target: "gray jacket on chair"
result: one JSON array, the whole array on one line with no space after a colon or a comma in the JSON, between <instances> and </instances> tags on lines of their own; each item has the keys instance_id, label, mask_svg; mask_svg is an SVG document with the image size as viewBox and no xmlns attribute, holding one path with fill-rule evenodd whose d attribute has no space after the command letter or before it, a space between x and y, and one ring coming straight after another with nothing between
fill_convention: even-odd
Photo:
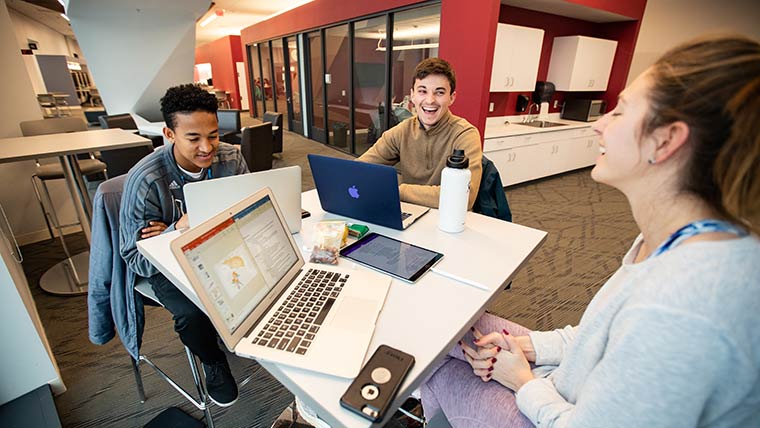
<instances>
[{"instance_id":1,"label":"gray jacket on chair","mask_svg":"<svg viewBox=\"0 0 760 428\"><path fill-rule=\"evenodd\" d=\"M134 359L138 358L144 323L144 310L141 296L133 291L135 274L127 269L119 251L119 209L126 175L122 175L104 182L99 186L94 199L92 225L88 296L89 338L92 343L101 345L110 341L117 332L128 352Z\"/></svg>"}]
</instances>

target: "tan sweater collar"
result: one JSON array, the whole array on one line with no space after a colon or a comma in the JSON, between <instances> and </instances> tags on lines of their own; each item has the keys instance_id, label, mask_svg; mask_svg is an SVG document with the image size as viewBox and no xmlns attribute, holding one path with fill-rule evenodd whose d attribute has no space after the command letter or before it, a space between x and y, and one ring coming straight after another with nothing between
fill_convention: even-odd
<instances>
[{"instance_id":1,"label":"tan sweater collar","mask_svg":"<svg viewBox=\"0 0 760 428\"><path fill-rule=\"evenodd\" d=\"M421 122L417 116L416 118L419 125L420 130L426 133L426 135L431 136L438 134L441 130L446 128L446 124L448 124L454 117L450 110L447 110L446 114L436 123L426 130Z\"/></svg>"}]
</instances>

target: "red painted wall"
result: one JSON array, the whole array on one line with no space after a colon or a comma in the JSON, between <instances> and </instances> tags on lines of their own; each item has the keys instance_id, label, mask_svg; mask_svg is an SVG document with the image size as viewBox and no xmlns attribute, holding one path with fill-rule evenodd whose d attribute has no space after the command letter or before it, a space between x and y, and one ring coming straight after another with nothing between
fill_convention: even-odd
<instances>
[{"instance_id":1,"label":"red painted wall","mask_svg":"<svg viewBox=\"0 0 760 428\"><path fill-rule=\"evenodd\" d=\"M607 100L608 110L614 107L618 95L625 86L640 25L640 21L630 21L601 24L503 5L500 11L498 22L543 29L545 33L537 77L538 81L546 80L554 38L559 36L578 35L617 40L618 44L607 90L606 92L586 92L584 96ZM519 113L515 110L518 95L522 94L530 96L531 92L490 92L489 100L494 103L494 111L488 113L488 117L494 117L528 113ZM565 97L565 92L558 91L552 99L558 101L557 109L550 102L550 112L559 112ZM600 1L593 2L588 0L589 3L605 3ZM643 3L639 12L643 15ZM583 3L579 0L574 3Z\"/></svg>"},{"instance_id":2,"label":"red painted wall","mask_svg":"<svg viewBox=\"0 0 760 428\"><path fill-rule=\"evenodd\" d=\"M422 2L422 0L385 0L363 1L329 0L315 0L311 2L265 21L246 28L241 31L241 37L244 45L283 36L295 34L308 30L325 26L330 24L348 20Z\"/></svg>"},{"instance_id":3,"label":"red painted wall","mask_svg":"<svg viewBox=\"0 0 760 428\"><path fill-rule=\"evenodd\" d=\"M618 0L563 0L567 2L605 11L628 17L634 20L640 20L643 16L646 0L626 0L622 1Z\"/></svg>"},{"instance_id":4,"label":"red painted wall","mask_svg":"<svg viewBox=\"0 0 760 428\"><path fill-rule=\"evenodd\" d=\"M212 70L213 86L217 89L225 90L230 92L231 107L235 109L240 109L240 98L241 90L238 85L235 62L244 62L241 40L240 36L231 35L200 46L196 48L195 57L195 63L210 63Z\"/></svg>"},{"instance_id":5,"label":"red painted wall","mask_svg":"<svg viewBox=\"0 0 760 428\"><path fill-rule=\"evenodd\" d=\"M492 52L495 39L496 24L499 11L499 0L476 0L465 2L458 0L441 0L441 25L439 55L451 63L457 74L457 100L452 109L455 113L467 119L483 132L485 125L489 76L484 76L483 70L490 70L492 63ZM241 30L242 43L246 45L276 37L285 36L328 25L423 2L419 0L379 0L371 2L346 2L342 0L317 0L266 21Z\"/></svg>"},{"instance_id":6,"label":"red painted wall","mask_svg":"<svg viewBox=\"0 0 760 428\"><path fill-rule=\"evenodd\" d=\"M497 23L500 4L499 0L478 0L474 1L444 0L442 4L439 55L451 63L457 74L457 99L451 109L454 113L466 119L478 128L483 140L488 103L488 97Z\"/></svg>"},{"instance_id":7,"label":"red painted wall","mask_svg":"<svg viewBox=\"0 0 760 428\"><path fill-rule=\"evenodd\" d=\"M578 34L619 40L619 44L607 93L589 93L588 96L607 98L609 107L614 106L617 95L624 88L646 0L631 0L623 2L608 0L564 0L571 3L630 17L633 21L599 24L502 5L499 0L441 0L441 25L439 55L451 63L457 74L457 99L451 110L468 120L483 133L487 116L501 116L515 114L516 93L490 93L489 88L497 23L501 22L545 29L545 36L538 76L539 80L545 80L554 36ZM370 2L335 0L317 0L241 31L242 46L278 37L286 36L410 5L426 3L419 0L378 0ZM495 104L494 112L487 113L489 100ZM556 97L562 102L564 94L558 93Z\"/></svg>"}]
</instances>

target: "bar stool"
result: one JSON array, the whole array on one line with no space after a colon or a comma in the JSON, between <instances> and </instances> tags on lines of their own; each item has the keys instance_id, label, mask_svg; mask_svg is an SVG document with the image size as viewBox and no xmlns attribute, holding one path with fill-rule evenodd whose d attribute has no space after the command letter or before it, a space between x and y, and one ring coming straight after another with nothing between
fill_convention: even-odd
<instances>
[{"instance_id":1,"label":"bar stool","mask_svg":"<svg viewBox=\"0 0 760 428\"><path fill-rule=\"evenodd\" d=\"M71 257L63 239L62 228L70 226L78 225L78 222L61 225L51 199L47 184L48 180L64 179L64 173L62 167L59 163L42 164L36 159L36 168L31 180L39 204L43 213L50 236L54 239L53 228L57 230L62 245L67 256ZM55 118L20 122L20 127L24 136L42 135L69 132L87 131L87 124L80 118ZM96 159L90 153L86 159L78 159L78 164L83 176L93 175L99 173L106 174L106 164ZM46 201L49 211L45 206Z\"/></svg>"},{"instance_id":2,"label":"bar stool","mask_svg":"<svg viewBox=\"0 0 760 428\"><path fill-rule=\"evenodd\" d=\"M58 117L67 116L71 116L71 109L69 104L67 100L70 95L66 93L60 92L53 92L52 94L58 113Z\"/></svg>"},{"instance_id":3,"label":"bar stool","mask_svg":"<svg viewBox=\"0 0 760 428\"><path fill-rule=\"evenodd\" d=\"M214 93L218 103L218 108L230 109L230 105L228 97L228 94L223 90L214 90Z\"/></svg>"},{"instance_id":4,"label":"bar stool","mask_svg":"<svg viewBox=\"0 0 760 428\"><path fill-rule=\"evenodd\" d=\"M48 93L42 94L37 94L37 100L45 118L59 117L61 116L59 107L58 106L53 95ZM50 114L49 110L52 109L54 113Z\"/></svg>"}]
</instances>

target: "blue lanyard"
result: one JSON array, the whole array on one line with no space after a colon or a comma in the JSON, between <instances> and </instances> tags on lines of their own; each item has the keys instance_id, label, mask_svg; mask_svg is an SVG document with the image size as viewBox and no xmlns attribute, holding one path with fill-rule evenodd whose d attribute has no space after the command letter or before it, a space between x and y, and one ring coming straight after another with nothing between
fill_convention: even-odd
<instances>
[{"instance_id":1,"label":"blue lanyard","mask_svg":"<svg viewBox=\"0 0 760 428\"><path fill-rule=\"evenodd\" d=\"M705 219L690 223L682 227L672 234L669 238L653 251L649 257L655 257L675 247L685 240L697 235L704 233L720 232L731 233L741 237L747 235L746 231L728 222L714 219Z\"/></svg>"}]
</instances>

